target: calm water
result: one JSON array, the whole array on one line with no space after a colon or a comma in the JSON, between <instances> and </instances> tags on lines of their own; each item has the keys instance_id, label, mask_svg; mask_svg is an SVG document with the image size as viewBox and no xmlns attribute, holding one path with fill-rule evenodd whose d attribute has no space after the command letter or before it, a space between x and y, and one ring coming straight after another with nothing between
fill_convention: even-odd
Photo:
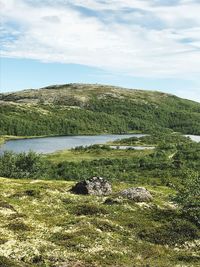
<instances>
[{"instance_id":1,"label":"calm water","mask_svg":"<svg viewBox=\"0 0 200 267\"><path fill-rule=\"evenodd\" d=\"M200 136L196 135L186 135L186 136L191 138L192 140L196 142L200 142Z\"/></svg>"},{"instance_id":2,"label":"calm water","mask_svg":"<svg viewBox=\"0 0 200 267\"><path fill-rule=\"evenodd\" d=\"M52 153L59 150L69 149L74 148L78 146L87 146L95 144L104 144L109 141L113 141L119 139L127 138L132 137L138 137L145 136L142 134L128 134L124 135L106 135L84 136L69 136L53 137L37 138L31 139L11 140L0 146L0 154L7 150L8 151L12 151L17 153L33 151L39 153ZM188 135L193 141L200 142L200 136ZM145 147L139 146L141 147L131 147L140 150L147 149L151 149L154 147ZM120 149L126 149L129 147L124 146L120 146Z\"/></svg>"},{"instance_id":3,"label":"calm water","mask_svg":"<svg viewBox=\"0 0 200 267\"><path fill-rule=\"evenodd\" d=\"M135 136L136 137L140 137L145 135L139 134L127 134L125 135L106 135L84 136L66 136L56 137L38 138L30 139L12 140L8 141L0 147L0 154L7 150L8 151L12 151L17 153L33 151L39 153L52 153L59 150L69 149L74 148L78 146L87 146L95 144L104 144L109 141L113 141L119 139L127 138Z\"/></svg>"}]
</instances>

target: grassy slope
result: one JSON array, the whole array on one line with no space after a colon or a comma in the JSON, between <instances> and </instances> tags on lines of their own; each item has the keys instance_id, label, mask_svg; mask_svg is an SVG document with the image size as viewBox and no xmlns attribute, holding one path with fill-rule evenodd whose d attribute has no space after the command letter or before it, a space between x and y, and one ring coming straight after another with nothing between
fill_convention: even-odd
<instances>
[{"instance_id":1,"label":"grassy slope","mask_svg":"<svg viewBox=\"0 0 200 267\"><path fill-rule=\"evenodd\" d=\"M148 187L154 197L153 203L146 205L140 205L124 200L121 204L109 205L103 204L105 197L85 196L74 195L68 192L73 183L72 182L16 180L6 179L0 178L0 194L1 198L0 205L0 266L59 266L64 263L68 266L75 266L74 263L79 263L79 266L134 266L156 266L160 267L183 266L198 266L197 246L191 247L184 245L180 245L169 247L161 245L150 243L141 239L138 234L150 228L161 226L167 221L171 220L169 214L173 215L173 220L177 216L176 212L169 201L169 195L174 193L171 189L164 187ZM114 192L116 192L131 185L123 183L113 184ZM1 264L6 262L6 258L10 260L5 265ZM155 210L155 206L160 207ZM160 219L157 218L158 214Z\"/></svg>"}]
</instances>

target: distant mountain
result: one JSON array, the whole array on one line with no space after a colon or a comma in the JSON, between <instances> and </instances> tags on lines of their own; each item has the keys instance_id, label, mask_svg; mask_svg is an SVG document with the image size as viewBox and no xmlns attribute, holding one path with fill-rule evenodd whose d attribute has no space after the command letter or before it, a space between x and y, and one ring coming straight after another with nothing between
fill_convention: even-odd
<instances>
[{"instance_id":1,"label":"distant mountain","mask_svg":"<svg viewBox=\"0 0 200 267\"><path fill-rule=\"evenodd\" d=\"M200 104L196 102L179 98L173 95L154 91L149 91L130 89L125 89L118 87L93 84L68 84L64 85L56 85L34 90L33 89L10 93L0 94L0 134L5 135L53 135L86 134L109 133L121 133L137 131L140 132L145 132L170 129L187 134L200 134Z\"/></svg>"}]
</instances>

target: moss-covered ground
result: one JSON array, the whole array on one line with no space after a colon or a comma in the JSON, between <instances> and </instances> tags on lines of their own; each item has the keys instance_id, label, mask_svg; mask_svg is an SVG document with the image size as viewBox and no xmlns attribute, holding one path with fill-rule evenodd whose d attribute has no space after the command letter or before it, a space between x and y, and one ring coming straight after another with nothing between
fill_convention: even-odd
<instances>
[{"instance_id":1,"label":"moss-covered ground","mask_svg":"<svg viewBox=\"0 0 200 267\"><path fill-rule=\"evenodd\" d=\"M145 267L199 266L199 245L199 228L180 216L178 209L171 201L170 196L174 194L173 190L166 187L152 186L147 186L154 198L153 203L134 203L126 199L109 205L104 203L107 197L74 195L69 191L74 182L34 180L21 180L0 178L0 267L35 266L77 266L120 266ZM108 197L114 199L119 191L132 185L124 183L113 183L113 195Z\"/></svg>"}]
</instances>

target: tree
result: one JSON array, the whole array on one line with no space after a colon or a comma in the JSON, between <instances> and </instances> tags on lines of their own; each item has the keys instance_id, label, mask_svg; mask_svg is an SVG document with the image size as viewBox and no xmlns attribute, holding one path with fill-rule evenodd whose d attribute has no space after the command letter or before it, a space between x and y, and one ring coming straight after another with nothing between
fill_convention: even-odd
<instances>
[{"instance_id":1,"label":"tree","mask_svg":"<svg viewBox=\"0 0 200 267\"><path fill-rule=\"evenodd\" d=\"M200 224L200 176L199 172L195 172L191 170L190 171L186 171L185 176L185 178L181 186L179 186L178 191L174 199L181 207L184 214L189 217L198 224Z\"/></svg>"}]
</instances>

